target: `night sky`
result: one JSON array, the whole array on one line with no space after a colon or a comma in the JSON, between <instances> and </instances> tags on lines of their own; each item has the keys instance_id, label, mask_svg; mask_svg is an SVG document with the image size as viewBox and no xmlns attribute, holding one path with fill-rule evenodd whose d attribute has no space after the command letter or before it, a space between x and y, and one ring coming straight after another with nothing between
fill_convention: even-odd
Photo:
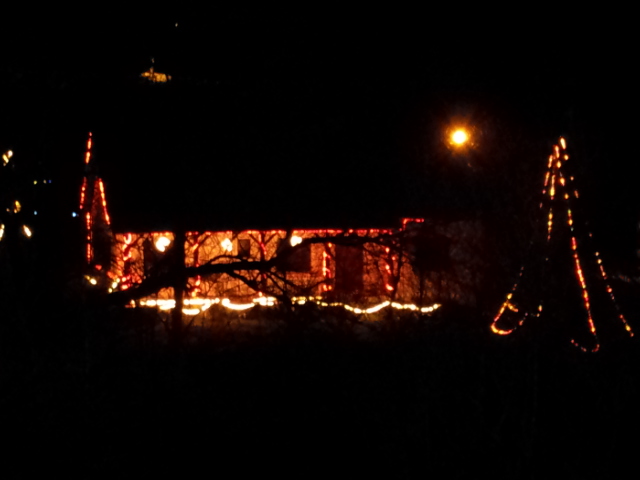
<instances>
[{"instance_id":1,"label":"night sky","mask_svg":"<svg viewBox=\"0 0 640 480\"><path fill-rule=\"evenodd\" d=\"M107 183L107 193L117 223L161 228L182 217L193 226L244 227L244 219L253 225L362 224L389 221L403 215L464 217L481 213L514 221L536 199L545 158L559 135L565 135L579 165L585 201L604 242L614 245L621 235L627 252L634 246L638 200L633 172L635 118L638 102L632 71L633 45L629 21L607 11L543 11L517 15L498 11L423 11L399 9L346 9L215 7L208 12L185 8L149 9L138 13L92 7L81 16L57 9L35 17L17 16L0 32L3 48L0 59L0 84L4 92L0 145L20 153L30 165L64 185L60 198L64 206L76 195L87 131L94 132L96 162ZM454 154L443 144L444 131L461 120L473 128L475 147L466 155ZM157 71L173 75L171 85L146 85L138 75L149 68L153 57Z\"/></svg>"}]
</instances>

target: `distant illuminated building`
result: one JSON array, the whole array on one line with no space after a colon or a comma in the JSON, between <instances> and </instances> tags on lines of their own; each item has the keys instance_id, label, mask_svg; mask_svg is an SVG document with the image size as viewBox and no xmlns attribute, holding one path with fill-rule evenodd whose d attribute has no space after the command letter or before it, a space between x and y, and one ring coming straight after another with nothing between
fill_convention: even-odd
<instances>
[{"instance_id":1,"label":"distant illuminated building","mask_svg":"<svg viewBox=\"0 0 640 480\"><path fill-rule=\"evenodd\" d=\"M140 76L145 79L151 82L156 83L167 83L173 78L169 75L155 71L154 60L152 57L152 65L148 71L143 72Z\"/></svg>"},{"instance_id":2,"label":"distant illuminated building","mask_svg":"<svg viewBox=\"0 0 640 480\"><path fill-rule=\"evenodd\" d=\"M135 289L148 279L168 271L177 260L187 269L191 269L185 291L185 314L193 315L214 304L237 309L285 298L348 307L355 313L372 313L385 307L430 312L442 301L454 299L459 302L474 301L465 289L474 282L468 269L460 263L454 266L455 274L446 280L433 266L447 263L450 254L464 259L464 250L449 248L463 238L477 238L479 229L462 222L439 228L438 233L421 218L404 219L397 226L352 229L344 228L316 228L217 230L188 230L180 234L185 244L177 245L178 233L173 231L115 231L108 211L104 181L96 173L92 160L92 136L89 135L85 157L85 173L80 192L79 216L83 219L87 276L110 291L125 291ZM174 287L163 287L150 294L137 298L136 304L168 309L175 300ZM412 261L420 255L427 258L438 255L438 261L418 265ZM444 239L434 248L433 236Z\"/></svg>"}]
</instances>

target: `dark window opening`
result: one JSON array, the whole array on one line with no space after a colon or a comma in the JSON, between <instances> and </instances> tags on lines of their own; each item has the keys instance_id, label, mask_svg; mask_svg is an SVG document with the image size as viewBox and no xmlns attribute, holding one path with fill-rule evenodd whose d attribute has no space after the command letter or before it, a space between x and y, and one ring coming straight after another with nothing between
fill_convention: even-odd
<instances>
[{"instance_id":1,"label":"dark window opening","mask_svg":"<svg viewBox=\"0 0 640 480\"><path fill-rule=\"evenodd\" d=\"M363 251L361 247L336 245L335 268L335 292L339 295L351 296L362 292L363 286Z\"/></svg>"},{"instance_id":2,"label":"dark window opening","mask_svg":"<svg viewBox=\"0 0 640 480\"><path fill-rule=\"evenodd\" d=\"M250 258L251 254L251 240L249 239L238 239L237 242L237 252L238 257L243 258Z\"/></svg>"},{"instance_id":3,"label":"dark window opening","mask_svg":"<svg viewBox=\"0 0 640 480\"><path fill-rule=\"evenodd\" d=\"M307 273L311 271L311 245L309 244L298 245L294 247L291 247L288 239L281 239L278 249L278 256L282 258L278 265L278 269L285 272L292 272Z\"/></svg>"}]
</instances>

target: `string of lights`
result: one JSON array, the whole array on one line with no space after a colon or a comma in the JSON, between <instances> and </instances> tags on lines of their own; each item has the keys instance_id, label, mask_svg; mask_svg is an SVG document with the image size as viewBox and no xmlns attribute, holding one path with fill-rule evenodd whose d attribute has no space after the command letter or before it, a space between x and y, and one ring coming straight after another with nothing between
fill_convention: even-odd
<instances>
[{"instance_id":1,"label":"string of lights","mask_svg":"<svg viewBox=\"0 0 640 480\"><path fill-rule=\"evenodd\" d=\"M539 206L542 211L547 206L546 219L546 236L547 252L551 243L561 245L561 239L568 234L570 250L575 278L580 288L583 308L586 316L587 329L592 338L592 347L586 347L573 338L569 341L584 352L595 352L599 350L600 344L593 316L591 300L583 265L585 265L580 253L583 248L577 237L571 203L579 198L578 190L573 186L574 176L564 177L563 166L570 158L564 138L560 138L558 145L554 145L553 152L549 157L542 190L542 199ZM514 298L516 294L524 295L522 285L525 269L523 265L514 285L492 321L491 331L500 335L508 335L524 324L528 317L540 315L543 307L541 299L536 314L518 306ZM616 310L618 318L629 335L633 337L633 332L627 320L621 312L606 274L599 252L594 251L594 257L598 267L598 272L604 284L605 289ZM566 218L566 231L558 232L562 225L558 224L554 227L554 205ZM506 312L516 313L516 319L511 326L500 326L501 323L506 323ZM549 262L548 252L543 261ZM592 233L588 231L588 238L592 239Z\"/></svg>"},{"instance_id":2,"label":"string of lights","mask_svg":"<svg viewBox=\"0 0 640 480\"><path fill-rule=\"evenodd\" d=\"M412 304L402 304L397 302L385 301L367 308L362 308L339 302L326 302L320 297L292 297L292 303L296 305L303 305L307 303L314 303L321 307L339 307L358 315L363 315L376 313L386 308L392 308L398 310L406 310L424 313L431 313L442 306L436 303L422 308ZM230 310L239 311L246 311L259 305L270 307L276 306L279 302L273 297L258 296L249 302L243 303L233 303L229 298L203 298L201 297L185 299L183 313L186 315L196 315L205 311L214 305L220 305ZM175 306L175 299L149 299L139 301L139 306L156 307L161 310L172 310Z\"/></svg>"},{"instance_id":3,"label":"string of lights","mask_svg":"<svg viewBox=\"0 0 640 480\"><path fill-rule=\"evenodd\" d=\"M87 264L91 263L94 257L93 246L93 232L95 217L100 215L107 226L110 226L111 220L108 211L104 184L102 179L94 174L90 174L90 168L92 156L92 133L89 132L86 146L85 157L85 166L86 170L81 189L79 211L85 211L86 249L86 256Z\"/></svg>"}]
</instances>

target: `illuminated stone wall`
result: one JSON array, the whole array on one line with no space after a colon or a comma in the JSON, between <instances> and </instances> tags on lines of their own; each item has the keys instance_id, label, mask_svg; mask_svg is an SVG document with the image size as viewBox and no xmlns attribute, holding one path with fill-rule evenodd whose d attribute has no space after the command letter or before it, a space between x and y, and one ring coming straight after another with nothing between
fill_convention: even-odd
<instances>
[{"instance_id":1,"label":"illuminated stone wall","mask_svg":"<svg viewBox=\"0 0 640 480\"><path fill-rule=\"evenodd\" d=\"M256 262L272 260L277 257L282 259L265 272L257 270L235 270L235 274L244 276L242 280L224 272L189 279L188 295L192 297L213 298L228 298L239 302L250 301L259 295L298 297L321 297L332 300L360 303L369 303L390 300L405 302L414 302L416 280L407 255L394 248L377 242L378 236L389 234L390 230L355 230L347 232L328 230L295 230L289 233L283 230L256 231L190 232L186 234L185 251L185 266L192 267L213 264L233 263L243 260ZM144 278L166 272L169 267L168 257L174 237L169 231L139 234L116 234L112 251L114 260L110 275L114 280L115 288L126 289L142 282ZM332 243L332 238L347 234L354 245L345 246ZM170 288L158 292L157 298L168 299L174 296ZM310 243L296 244L308 239L315 239Z\"/></svg>"}]
</instances>

